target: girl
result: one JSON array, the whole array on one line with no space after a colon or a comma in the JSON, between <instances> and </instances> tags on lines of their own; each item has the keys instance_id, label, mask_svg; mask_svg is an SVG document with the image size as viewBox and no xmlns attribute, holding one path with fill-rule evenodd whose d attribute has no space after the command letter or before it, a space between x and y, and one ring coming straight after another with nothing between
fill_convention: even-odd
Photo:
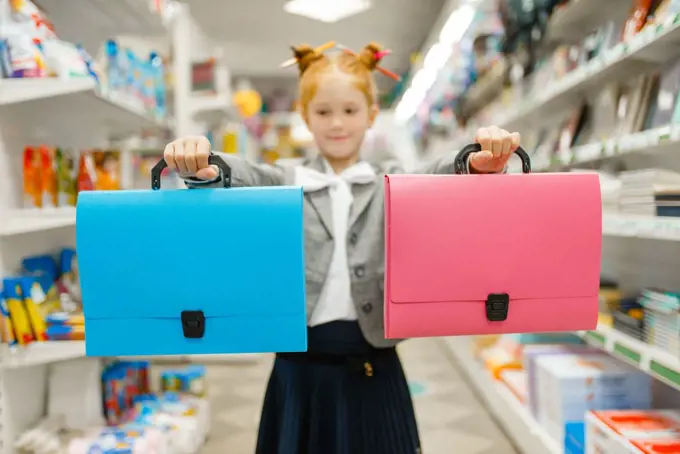
<instances>
[{"instance_id":1,"label":"girl","mask_svg":"<svg viewBox=\"0 0 680 454\"><path fill-rule=\"evenodd\" d=\"M221 155L232 168L233 186L302 185L305 195L304 210L308 349L307 353L277 354L264 400L256 454L420 454L420 444L413 407L404 373L395 348L397 341L385 339L383 322L384 238L384 209L383 174L403 171L394 163L377 168L360 159L359 150L365 135L378 113L375 85L372 74L384 52L375 44L369 44L357 55L344 52L330 58L305 45L293 50L299 69L299 107L320 151L318 157L297 168L283 168L249 163L235 156ZM168 166L179 171L190 188L217 186L222 178L217 168L207 165L211 146L205 138L187 137L170 143L163 154ZM479 130L476 139L485 151L472 155L468 163L469 171L480 173L502 172L510 155L519 145L520 136L494 127ZM452 174L455 154L451 153L423 169L421 173Z\"/></svg>"}]
</instances>

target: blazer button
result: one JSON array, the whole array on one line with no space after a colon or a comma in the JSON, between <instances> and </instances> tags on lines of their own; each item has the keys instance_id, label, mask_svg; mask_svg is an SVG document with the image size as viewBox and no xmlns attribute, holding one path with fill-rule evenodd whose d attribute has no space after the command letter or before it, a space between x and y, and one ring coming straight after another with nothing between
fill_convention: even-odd
<instances>
[{"instance_id":1,"label":"blazer button","mask_svg":"<svg viewBox=\"0 0 680 454\"><path fill-rule=\"evenodd\" d=\"M352 233L350 237L350 244L355 246L358 241L358 236L356 233Z\"/></svg>"},{"instance_id":2,"label":"blazer button","mask_svg":"<svg viewBox=\"0 0 680 454\"><path fill-rule=\"evenodd\" d=\"M362 307L362 311L367 314L371 312L373 308L372 304L370 302L365 304Z\"/></svg>"},{"instance_id":3,"label":"blazer button","mask_svg":"<svg viewBox=\"0 0 680 454\"><path fill-rule=\"evenodd\" d=\"M355 269L355 276L360 278L364 276L365 274L365 270L363 266L357 266Z\"/></svg>"}]
</instances>

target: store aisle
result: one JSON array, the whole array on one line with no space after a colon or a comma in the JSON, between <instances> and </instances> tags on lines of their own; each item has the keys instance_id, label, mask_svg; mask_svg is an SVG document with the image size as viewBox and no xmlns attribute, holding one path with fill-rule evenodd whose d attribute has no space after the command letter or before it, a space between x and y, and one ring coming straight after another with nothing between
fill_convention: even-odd
<instances>
[{"instance_id":1,"label":"store aisle","mask_svg":"<svg viewBox=\"0 0 680 454\"><path fill-rule=\"evenodd\" d=\"M512 454L516 452L475 397L472 391L462 379L441 341L429 339L419 339L405 342L399 348L412 389L425 454ZM210 401L212 406L212 421L211 436L203 451L204 454L252 454L255 440L261 402L270 368L271 357L265 357L259 361L240 364L214 365L208 367Z\"/></svg>"}]
</instances>

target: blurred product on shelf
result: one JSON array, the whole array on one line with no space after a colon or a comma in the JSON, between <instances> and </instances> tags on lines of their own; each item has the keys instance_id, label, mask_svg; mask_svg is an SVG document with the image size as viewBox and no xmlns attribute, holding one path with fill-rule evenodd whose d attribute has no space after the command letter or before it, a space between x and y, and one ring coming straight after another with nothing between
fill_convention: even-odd
<instances>
[{"instance_id":1,"label":"blurred product on shelf","mask_svg":"<svg viewBox=\"0 0 680 454\"><path fill-rule=\"evenodd\" d=\"M0 78L58 78L62 80L76 78L92 78L104 96L117 100L159 120L167 117L166 86L166 64L158 52L153 51L147 56L140 56L131 49L122 47L114 38L105 43L100 58L93 60L81 47L59 39L46 14L30 0L16 2L1 0L0 8Z\"/></svg>"},{"instance_id":2,"label":"blurred product on shelf","mask_svg":"<svg viewBox=\"0 0 680 454\"><path fill-rule=\"evenodd\" d=\"M579 431L584 431L587 442L587 452L595 452L605 454L635 454L639 453L652 454L671 453L680 451L680 410L615 410L613 411L590 411L586 415L584 424L577 423ZM582 447L580 451L573 452L585 452Z\"/></svg>"},{"instance_id":3,"label":"blurred product on shelf","mask_svg":"<svg viewBox=\"0 0 680 454\"><path fill-rule=\"evenodd\" d=\"M472 369L481 368L482 374L508 391L512 399L525 411L530 431L539 435L548 452L560 452L576 454L596 452L605 454L675 452L647 446L639 441L665 444L680 442L680 412L658 407L653 397L654 378L641 369L606 354L604 350L584 344L576 334L538 334L532 335L473 336L469 342L452 341L452 350L461 360L463 367L473 376L478 373ZM483 393L494 392L485 382L476 384ZM461 351L459 346L466 345L470 352ZM616 293L602 293L610 298L615 298ZM500 394L489 399L501 399Z\"/></svg>"},{"instance_id":4,"label":"blurred product on shelf","mask_svg":"<svg viewBox=\"0 0 680 454\"><path fill-rule=\"evenodd\" d=\"M67 430L63 416L54 409L55 414L44 419L18 437L14 447L22 452L29 453L62 452L67 454L110 453L132 452L142 454L194 454L200 451L209 430L210 416L208 401L189 391L170 392L162 390L158 392L151 391L149 363L144 361L118 361L104 367L101 377L106 426L79 431ZM191 366L177 372L178 376L189 377L195 382L205 380L205 372L202 368Z\"/></svg>"},{"instance_id":5,"label":"blurred product on shelf","mask_svg":"<svg viewBox=\"0 0 680 454\"><path fill-rule=\"evenodd\" d=\"M621 213L653 216L661 216L680 217L680 173L668 170L658 169L643 169L645 170L628 171L620 173L621 186L620 201L620 209Z\"/></svg>"},{"instance_id":6,"label":"blurred product on shelf","mask_svg":"<svg viewBox=\"0 0 680 454\"><path fill-rule=\"evenodd\" d=\"M643 372L612 357L604 355L562 355L558 357L549 355L538 358L536 362L537 375L535 384L538 388L536 407L539 411L536 415L538 422L545 427L550 435L557 440L564 440L566 423L581 422L588 410L635 409L649 409L652 401L652 377Z\"/></svg>"},{"instance_id":7,"label":"blurred product on shelf","mask_svg":"<svg viewBox=\"0 0 680 454\"><path fill-rule=\"evenodd\" d=\"M188 366L183 370L172 370L172 375L176 384L174 392L163 389L157 394L152 394L149 379L149 362L117 362L105 369L103 373L105 418L109 426L123 428L136 426L160 429L169 446L169 452L190 454L198 451L207 434L209 414L206 401L202 400L203 392L194 393L192 387L205 382L205 369L197 366Z\"/></svg>"},{"instance_id":8,"label":"blurred product on shelf","mask_svg":"<svg viewBox=\"0 0 680 454\"><path fill-rule=\"evenodd\" d=\"M308 157L312 147L312 140L301 139L293 134L298 126L295 117L298 114L291 112L280 112L278 113L264 115L262 119L262 139L260 143L260 154L259 159L263 162L270 164L274 164L280 159L293 159Z\"/></svg>"},{"instance_id":9,"label":"blurred product on shelf","mask_svg":"<svg viewBox=\"0 0 680 454\"><path fill-rule=\"evenodd\" d=\"M160 390L164 392L175 392L192 394L197 397L204 397L206 393L205 372L205 367L200 365L191 365L178 370L172 369L165 370L161 374Z\"/></svg>"},{"instance_id":10,"label":"blurred product on shelf","mask_svg":"<svg viewBox=\"0 0 680 454\"><path fill-rule=\"evenodd\" d=\"M24 148L23 175L24 208L49 208L75 206L78 192L88 190L120 190L120 152L116 150L86 150L81 152L46 146L37 147L29 146Z\"/></svg>"},{"instance_id":11,"label":"blurred product on shelf","mask_svg":"<svg viewBox=\"0 0 680 454\"><path fill-rule=\"evenodd\" d=\"M108 40L105 46L104 59L100 64L101 68L98 72L101 89L104 94L121 100L126 103L136 106L141 110L159 119L163 118L167 115L166 106L165 65L158 53L152 51L147 58L139 56L132 50L128 48L122 48L116 40Z\"/></svg>"},{"instance_id":12,"label":"blurred product on shelf","mask_svg":"<svg viewBox=\"0 0 680 454\"><path fill-rule=\"evenodd\" d=\"M533 156L535 170L552 170L631 152L648 151L650 147L662 147L665 140L680 140L680 62L672 46L665 48L663 42L674 41L680 31L680 0L632 0L613 3L605 15L596 22L577 10L589 10L596 16L596 7L579 0L563 1L558 9L555 2L500 2L499 14L504 25L501 61L508 65L504 75L490 70L479 78L469 77L469 83L460 83L462 69L456 70L457 78L445 83L438 83L411 118L410 128L428 150L438 143L430 144L430 138L444 140L449 150L469 141L478 124L491 124L519 126L525 137L524 148ZM442 104L455 107L462 128L451 123L444 130L446 139L441 137L442 128L436 123ZM552 36L543 32L545 23L550 31L553 13L558 28L568 28L569 24L585 27L582 33L573 32L571 38ZM486 35L480 32L471 42L479 45ZM678 127L679 132L665 130L669 125ZM578 16L586 19L587 24L578 24ZM648 62L649 71L643 71L643 62ZM448 77L449 71L441 71L441 78ZM467 46L460 45L458 52L464 53ZM664 62L657 66L651 62ZM625 78L617 75L629 73ZM583 100L579 106L575 99ZM517 73L517 66L524 69Z\"/></svg>"},{"instance_id":13,"label":"blurred product on shelf","mask_svg":"<svg viewBox=\"0 0 680 454\"><path fill-rule=\"evenodd\" d=\"M0 299L2 303L2 342L11 346L17 345L25 346L33 342L71 340L84 340L84 329L76 253L72 248L66 248L61 251L59 263L50 255L44 255L28 257L22 261L23 270L16 276L3 278Z\"/></svg>"}]
</instances>

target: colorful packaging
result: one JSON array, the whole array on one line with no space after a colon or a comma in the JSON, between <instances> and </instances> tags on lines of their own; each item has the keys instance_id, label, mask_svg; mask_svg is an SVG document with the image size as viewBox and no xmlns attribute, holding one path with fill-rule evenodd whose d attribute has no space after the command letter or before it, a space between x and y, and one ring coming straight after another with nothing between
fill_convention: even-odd
<instances>
[{"instance_id":1,"label":"colorful packaging","mask_svg":"<svg viewBox=\"0 0 680 454\"><path fill-rule=\"evenodd\" d=\"M14 330L17 341L19 345L27 345L35 340L31 327L30 320L24 304L21 286L21 282L20 278L4 278L3 284L5 299Z\"/></svg>"},{"instance_id":2,"label":"colorful packaging","mask_svg":"<svg viewBox=\"0 0 680 454\"><path fill-rule=\"evenodd\" d=\"M197 397L204 397L206 394L206 379L205 375L206 371L204 366L199 365L189 366L188 375L187 385L184 391Z\"/></svg>"},{"instance_id":3,"label":"colorful packaging","mask_svg":"<svg viewBox=\"0 0 680 454\"><path fill-rule=\"evenodd\" d=\"M116 425L121 422L125 408L121 405L122 403L120 396L124 388L123 383L123 377L120 370L113 366L109 366L102 373L103 388L104 410L105 418L108 425Z\"/></svg>"},{"instance_id":4,"label":"colorful packaging","mask_svg":"<svg viewBox=\"0 0 680 454\"><path fill-rule=\"evenodd\" d=\"M5 39L0 39L0 78L7 78L11 77L12 72L11 67L11 60L9 50L9 42Z\"/></svg>"},{"instance_id":5,"label":"colorful packaging","mask_svg":"<svg viewBox=\"0 0 680 454\"><path fill-rule=\"evenodd\" d=\"M56 285L57 276L59 274L56 262L52 256L48 255L42 255L25 258L22 262L22 266L26 274L34 279L39 284L42 291L42 295L38 294L34 295L34 301L38 306L43 319L49 314L61 310L59 291Z\"/></svg>"},{"instance_id":6,"label":"colorful packaging","mask_svg":"<svg viewBox=\"0 0 680 454\"><path fill-rule=\"evenodd\" d=\"M77 181L78 175L78 153L72 151L59 148L56 152L57 160L57 174L58 178L57 185L58 194L57 199L57 205L61 207L71 206L75 206L77 197L78 187Z\"/></svg>"},{"instance_id":7,"label":"colorful packaging","mask_svg":"<svg viewBox=\"0 0 680 454\"><path fill-rule=\"evenodd\" d=\"M10 346L11 347L17 345L17 340L14 331L13 325L11 320L10 315L4 295L4 291L0 290L0 314L2 342Z\"/></svg>"},{"instance_id":8,"label":"colorful packaging","mask_svg":"<svg viewBox=\"0 0 680 454\"><path fill-rule=\"evenodd\" d=\"M54 341L83 341L85 338L85 329L84 325L48 325L45 332L48 339Z\"/></svg>"},{"instance_id":9,"label":"colorful packaging","mask_svg":"<svg viewBox=\"0 0 680 454\"><path fill-rule=\"evenodd\" d=\"M108 40L105 47L106 59L106 77L108 90L116 92L122 90L125 86L126 82L126 78L125 74L126 70L126 65L117 43L115 40Z\"/></svg>"},{"instance_id":10,"label":"colorful packaging","mask_svg":"<svg viewBox=\"0 0 680 454\"><path fill-rule=\"evenodd\" d=\"M166 392L174 392L179 391L180 387L180 383L177 371L171 370L166 370L161 373L161 391Z\"/></svg>"},{"instance_id":11,"label":"colorful packaging","mask_svg":"<svg viewBox=\"0 0 680 454\"><path fill-rule=\"evenodd\" d=\"M38 45L30 36L20 33L13 33L5 35L5 41L9 49L8 53L10 56L10 77L15 78L40 78L46 76L45 62Z\"/></svg>"},{"instance_id":12,"label":"colorful packaging","mask_svg":"<svg viewBox=\"0 0 680 454\"><path fill-rule=\"evenodd\" d=\"M25 208L38 208L42 207L42 194L43 196L41 171L42 163L40 154L38 150L32 147L27 146L24 150L23 161L23 196Z\"/></svg>"},{"instance_id":13,"label":"colorful packaging","mask_svg":"<svg viewBox=\"0 0 680 454\"><path fill-rule=\"evenodd\" d=\"M120 190L120 151L106 151L98 150L93 152L93 156L96 175L96 181L95 190Z\"/></svg>"},{"instance_id":14,"label":"colorful packaging","mask_svg":"<svg viewBox=\"0 0 680 454\"><path fill-rule=\"evenodd\" d=\"M125 90L128 95L137 100L141 99L141 91L142 87L141 82L141 73L137 57L131 49L125 49L126 66L125 81Z\"/></svg>"},{"instance_id":15,"label":"colorful packaging","mask_svg":"<svg viewBox=\"0 0 680 454\"><path fill-rule=\"evenodd\" d=\"M78 192L91 190L95 190L96 178L96 173L94 167L92 152L87 151L80 154L77 178L77 188Z\"/></svg>"},{"instance_id":16,"label":"colorful packaging","mask_svg":"<svg viewBox=\"0 0 680 454\"><path fill-rule=\"evenodd\" d=\"M680 440L676 439L662 439L658 440L632 440L631 442L641 453L648 454L680 454Z\"/></svg>"},{"instance_id":17,"label":"colorful packaging","mask_svg":"<svg viewBox=\"0 0 680 454\"><path fill-rule=\"evenodd\" d=\"M48 325L53 326L84 326L84 318L83 314L74 314L63 312L56 312L48 315L45 320Z\"/></svg>"},{"instance_id":18,"label":"colorful packaging","mask_svg":"<svg viewBox=\"0 0 680 454\"><path fill-rule=\"evenodd\" d=\"M612 410L610 411L596 411L590 412L585 416L586 426L586 438L588 446L587 452L597 452L623 454L636 454L640 452L631 440L676 440L680 440L680 412L676 410Z\"/></svg>"},{"instance_id":19,"label":"colorful packaging","mask_svg":"<svg viewBox=\"0 0 680 454\"><path fill-rule=\"evenodd\" d=\"M564 440L566 422L584 422L585 415L592 410L650 409L652 401L652 378L645 372L607 355L549 355L536 358L537 381L537 420L555 440Z\"/></svg>"},{"instance_id":20,"label":"colorful packaging","mask_svg":"<svg viewBox=\"0 0 680 454\"><path fill-rule=\"evenodd\" d=\"M153 80L154 100L156 115L159 118L164 118L167 114L166 96L165 77L165 70L162 58L157 53L152 52L149 57L149 63L151 67L151 71Z\"/></svg>"},{"instance_id":21,"label":"colorful packaging","mask_svg":"<svg viewBox=\"0 0 680 454\"><path fill-rule=\"evenodd\" d=\"M46 326L43 315L40 310L39 305L45 301L45 295L39 283L33 277L22 277L20 280L21 291L23 296L23 301L33 334L35 341L47 341Z\"/></svg>"},{"instance_id":22,"label":"colorful packaging","mask_svg":"<svg viewBox=\"0 0 680 454\"><path fill-rule=\"evenodd\" d=\"M61 294L61 304L64 311L71 312L78 312L82 311L81 299L81 290L78 270L77 255L75 249L67 248L62 251L60 259L61 265L61 276L58 283Z\"/></svg>"}]
</instances>

